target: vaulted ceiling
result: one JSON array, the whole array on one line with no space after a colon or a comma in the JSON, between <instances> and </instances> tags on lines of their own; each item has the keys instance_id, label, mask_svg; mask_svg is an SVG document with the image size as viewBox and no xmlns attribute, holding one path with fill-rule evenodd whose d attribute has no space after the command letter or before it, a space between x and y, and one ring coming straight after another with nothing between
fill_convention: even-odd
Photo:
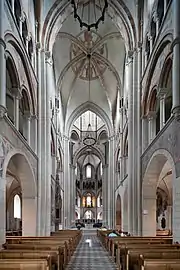
<instances>
[{"instance_id":1,"label":"vaulted ceiling","mask_svg":"<svg viewBox=\"0 0 180 270\"><path fill-rule=\"evenodd\" d=\"M56 85L61 95L63 107L64 118L68 118L71 113L79 106L88 101L91 101L99 106L108 114L113 122L116 108L118 91L122 94L123 88L123 83L125 56L125 47L123 38L110 17L106 16L104 24L100 24L98 31L87 32L84 28L81 30L78 22L74 20L73 13L64 22L57 36L53 49L53 57Z\"/></svg>"}]
</instances>

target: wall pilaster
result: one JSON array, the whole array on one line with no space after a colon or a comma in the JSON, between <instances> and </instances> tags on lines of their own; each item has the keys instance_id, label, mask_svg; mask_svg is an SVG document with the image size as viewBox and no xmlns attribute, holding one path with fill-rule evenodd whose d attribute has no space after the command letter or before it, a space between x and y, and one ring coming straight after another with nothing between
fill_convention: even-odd
<instances>
[{"instance_id":1,"label":"wall pilaster","mask_svg":"<svg viewBox=\"0 0 180 270\"><path fill-rule=\"evenodd\" d=\"M129 89L128 94L128 232L132 234L133 232L133 154L132 156L133 150L133 53L131 52L129 52L127 61L128 60L127 64L128 68L128 84L129 82L128 89Z\"/></svg>"},{"instance_id":2,"label":"wall pilaster","mask_svg":"<svg viewBox=\"0 0 180 270\"><path fill-rule=\"evenodd\" d=\"M45 115L46 123L44 126L46 130L46 158L45 162L46 174L46 235L50 235L51 227L51 165L52 167L51 158L51 118L50 99L50 93L52 85L51 83L52 73L53 75L52 66L52 61L51 54L48 50L45 53L45 79L46 79L45 83L46 87L45 86L46 94L46 108Z\"/></svg>"}]
</instances>

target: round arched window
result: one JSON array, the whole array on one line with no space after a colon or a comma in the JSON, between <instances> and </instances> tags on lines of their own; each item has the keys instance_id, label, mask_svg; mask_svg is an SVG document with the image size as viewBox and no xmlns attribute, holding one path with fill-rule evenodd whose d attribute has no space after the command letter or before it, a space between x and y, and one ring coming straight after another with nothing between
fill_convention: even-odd
<instances>
[{"instance_id":1,"label":"round arched window","mask_svg":"<svg viewBox=\"0 0 180 270\"><path fill-rule=\"evenodd\" d=\"M21 218L21 200L19 196L19 195L16 194L14 197L14 218L22 219Z\"/></svg>"}]
</instances>

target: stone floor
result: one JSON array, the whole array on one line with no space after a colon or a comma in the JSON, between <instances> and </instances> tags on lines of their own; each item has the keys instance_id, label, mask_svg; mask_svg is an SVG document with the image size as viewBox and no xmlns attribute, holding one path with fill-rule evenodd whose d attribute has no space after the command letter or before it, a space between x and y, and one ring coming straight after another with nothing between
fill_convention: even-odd
<instances>
[{"instance_id":1,"label":"stone floor","mask_svg":"<svg viewBox=\"0 0 180 270\"><path fill-rule=\"evenodd\" d=\"M69 270L99 270L103 269L106 270L113 270L118 269L117 267L110 257L107 252L102 246L99 240L96 235L96 230L91 230L93 229L87 230L86 229L83 231L83 235L81 240L74 254L71 259L71 260L66 269Z\"/></svg>"}]
</instances>

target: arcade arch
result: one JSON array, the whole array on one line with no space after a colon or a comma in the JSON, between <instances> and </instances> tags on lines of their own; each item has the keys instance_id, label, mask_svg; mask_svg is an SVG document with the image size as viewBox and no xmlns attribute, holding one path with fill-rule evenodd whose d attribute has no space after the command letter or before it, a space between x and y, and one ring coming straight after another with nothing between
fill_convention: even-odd
<instances>
[{"instance_id":1,"label":"arcade arch","mask_svg":"<svg viewBox=\"0 0 180 270\"><path fill-rule=\"evenodd\" d=\"M156 236L159 230L163 230L165 229L169 230L170 235L172 232L172 210L173 206L172 197L172 190L173 182L175 178L175 165L173 159L170 154L170 153L165 150L161 149L156 151L151 158L148 164L143 178L142 187L142 215L143 215L142 219L143 223L142 226L142 230L143 236ZM165 219L165 225L162 225L162 219Z\"/></svg>"},{"instance_id":2,"label":"arcade arch","mask_svg":"<svg viewBox=\"0 0 180 270\"><path fill-rule=\"evenodd\" d=\"M14 196L21 194L20 198L21 200L21 206L22 212L21 216L22 220L22 235L27 236L36 235L37 227L37 189L35 176L32 168L27 157L21 152L10 151L6 157L4 161L3 170L3 179L5 179L4 186L5 184L5 189L7 193L7 197L6 202L11 201ZM8 208L5 210L9 212ZM7 207L9 205L6 203Z\"/></svg>"}]
</instances>

